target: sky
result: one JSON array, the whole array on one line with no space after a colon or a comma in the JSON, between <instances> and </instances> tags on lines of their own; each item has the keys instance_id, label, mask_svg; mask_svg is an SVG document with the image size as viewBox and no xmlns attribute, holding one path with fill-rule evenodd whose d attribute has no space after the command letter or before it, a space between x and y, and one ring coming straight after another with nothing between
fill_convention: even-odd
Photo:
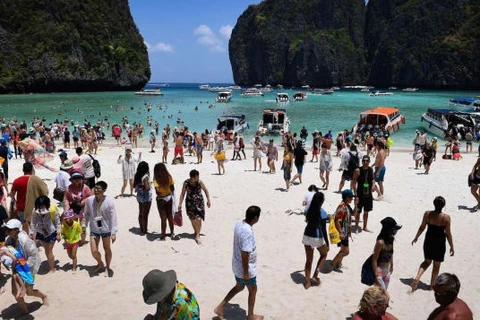
<instances>
[{"instance_id":1,"label":"sky","mask_svg":"<svg viewBox=\"0 0 480 320\"><path fill-rule=\"evenodd\" d=\"M228 54L228 41L239 16L252 4L258 4L262 0L162 0L129 0L130 8L134 20L147 46L152 74L149 82L182 82L205 83L233 83L233 76Z\"/></svg>"}]
</instances>

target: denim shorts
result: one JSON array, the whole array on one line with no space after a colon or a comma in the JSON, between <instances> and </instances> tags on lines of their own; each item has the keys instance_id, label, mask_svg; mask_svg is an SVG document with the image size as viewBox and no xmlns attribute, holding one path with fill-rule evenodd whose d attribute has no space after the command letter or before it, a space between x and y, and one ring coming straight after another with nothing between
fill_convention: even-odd
<instances>
[{"instance_id":1,"label":"denim shorts","mask_svg":"<svg viewBox=\"0 0 480 320\"><path fill-rule=\"evenodd\" d=\"M138 189L137 192L137 200L139 203L152 202L152 193L149 189L149 191L145 191L142 189Z\"/></svg>"},{"instance_id":2,"label":"denim shorts","mask_svg":"<svg viewBox=\"0 0 480 320\"><path fill-rule=\"evenodd\" d=\"M48 236L44 236L43 234L39 233L36 234L36 240L40 240L40 241L48 243L52 243L56 241L57 232L56 231L54 232Z\"/></svg>"},{"instance_id":3,"label":"denim shorts","mask_svg":"<svg viewBox=\"0 0 480 320\"><path fill-rule=\"evenodd\" d=\"M90 232L90 237L101 238L99 237L104 238L112 237L111 236L111 232L104 233L100 233Z\"/></svg>"},{"instance_id":4,"label":"denim shorts","mask_svg":"<svg viewBox=\"0 0 480 320\"><path fill-rule=\"evenodd\" d=\"M240 283L243 287L244 286L256 285L256 277L250 278L248 282L245 282L243 278L239 278L235 276L235 278L236 282Z\"/></svg>"}]
</instances>

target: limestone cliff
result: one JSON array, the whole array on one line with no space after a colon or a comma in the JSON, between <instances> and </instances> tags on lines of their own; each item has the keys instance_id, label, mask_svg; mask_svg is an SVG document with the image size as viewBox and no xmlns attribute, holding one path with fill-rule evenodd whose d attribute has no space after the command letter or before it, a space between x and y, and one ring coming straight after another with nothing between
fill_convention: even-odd
<instances>
[{"instance_id":1,"label":"limestone cliff","mask_svg":"<svg viewBox=\"0 0 480 320\"><path fill-rule=\"evenodd\" d=\"M379 87L398 86L415 86L437 88L480 88L480 0L370 0L366 6L364 0L266 0L259 4L251 6L240 16L234 29L229 44L229 52L235 84L250 85L257 83L282 84L290 86L300 86L306 84L318 87L337 85L369 84Z\"/></svg>"},{"instance_id":2,"label":"limestone cliff","mask_svg":"<svg viewBox=\"0 0 480 320\"><path fill-rule=\"evenodd\" d=\"M142 38L132 18L127 0L112 0L108 1L84 0L1 0L0 4L0 93L15 92L90 91L129 90L141 88L147 83L151 76L147 50Z\"/></svg>"}]
</instances>

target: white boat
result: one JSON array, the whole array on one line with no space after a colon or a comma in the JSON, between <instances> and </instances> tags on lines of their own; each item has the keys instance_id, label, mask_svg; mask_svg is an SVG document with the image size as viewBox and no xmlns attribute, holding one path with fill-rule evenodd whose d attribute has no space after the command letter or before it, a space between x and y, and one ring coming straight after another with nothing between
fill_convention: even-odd
<instances>
[{"instance_id":1,"label":"white boat","mask_svg":"<svg viewBox=\"0 0 480 320\"><path fill-rule=\"evenodd\" d=\"M392 86L387 89L391 90L397 90L397 87L393 86Z\"/></svg>"},{"instance_id":2,"label":"white boat","mask_svg":"<svg viewBox=\"0 0 480 320\"><path fill-rule=\"evenodd\" d=\"M143 89L145 90L135 92L135 95L148 96L163 96L163 94L158 88L156 89Z\"/></svg>"},{"instance_id":3,"label":"white boat","mask_svg":"<svg viewBox=\"0 0 480 320\"><path fill-rule=\"evenodd\" d=\"M405 117L400 114L399 109L390 107L380 107L366 110L360 114L360 119L358 123L353 127L353 132L361 131L362 132L370 131L372 133L383 133L387 132L389 135L396 131L400 129L400 125L405 123Z\"/></svg>"},{"instance_id":4,"label":"white boat","mask_svg":"<svg viewBox=\"0 0 480 320\"><path fill-rule=\"evenodd\" d=\"M378 91L374 91L369 94L371 96L386 96L393 95L393 93L391 92Z\"/></svg>"},{"instance_id":5,"label":"white boat","mask_svg":"<svg viewBox=\"0 0 480 320\"><path fill-rule=\"evenodd\" d=\"M209 87L207 90L210 92L215 92L230 91L228 87L223 87L218 86L214 87Z\"/></svg>"},{"instance_id":6,"label":"white boat","mask_svg":"<svg viewBox=\"0 0 480 320\"><path fill-rule=\"evenodd\" d=\"M258 89L265 94L266 93L270 93L272 92L272 88L270 84L269 86L268 84L263 88Z\"/></svg>"},{"instance_id":7,"label":"white boat","mask_svg":"<svg viewBox=\"0 0 480 320\"><path fill-rule=\"evenodd\" d=\"M288 103L290 100L289 95L286 93L277 93L276 100L277 103Z\"/></svg>"},{"instance_id":8,"label":"white boat","mask_svg":"<svg viewBox=\"0 0 480 320\"><path fill-rule=\"evenodd\" d=\"M465 129L469 128L472 132L476 132L477 128L480 123L480 114L475 112L461 112L450 109L435 109L429 108L421 117L421 121L426 130L437 136L444 137L445 133L455 127L457 132L462 133L459 138L464 139Z\"/></svg>"},{"instance_id":9,"label":"white boat","mask_svg":"<svg viewBox=\"0 0 480 320\"><path fill-rule=\"evenodd\" d=\"M244 90L240 95L243 97L255 97L264 96L264 93L258 89L256 88L251 88Z\"/></svg>"},{"instance_id":10,"label":"white boat","mask_svg":"<svg viewBox=\"0 0 480 320\"><path fill-rule=\"evenodd\" d=\"M407 92L415 92L419 90L418 88L412 87L408 87L410 88L406 88L402 89L402 91Z\"/></svg>"},{"instance_id":11,"label":"white boat","mask_svg":"<svg viewBox=\"0 0 480 320\"><path fill-rule=\"evenodd\" d=\"M223 130L238 132L238 133L242 133L247 129L249 128L249 125L246 119L245 115L224 115L226 116L221 116L216 120L218 121L217 126L217 130L220 130L225 131Z\"/></svg>"},{"instance_id":12,"label":"white boat","mask_svg":"<svg viewBox=\"0 0 480 320\"><path fill-rule=\"evenodd\" d=\"M262 118L259 123L258 127L258 131L262 135L276 134L280 134L285 133L290 131L290 122L287 116L285 109L265 109L263 113Z\"/></svg>"},{"instance_id":13,"label":"white boat","mask_svg":"<svg viewBox=\"0 0 480 320\"><path fill-rule=\"evenodd\" d=\"M211 87L210 86L209 84L201 84L199 87L199 89L203 90L207 90Z\"/></svg>"},{"instance_id":14,"label":"white boat","mask_svg":"<svg viewBox=\"0 0 480 320\"><path fill-rule=\"evenodd\" d=\"M316 88L312 90L311 93L317 95L327 95L335 93L333 89L322 89Z\"/></svg>"},{"instance_id":15,"label":"white boat","mask_svg":"<svg viewBox=\"0 0 480 320\"><path fill-rule=\"evenodd\" d=\"M222 91L217 94L216 101L218 103L227 103L231 101L232 96L232 92L230 91Z\"/></svg>"},{"instance_id":16,"label":"white boat","mask_svg":"<svg viewBox=\"0 0 480 320\"><path fill-rule=\"evenodd\" d=\"M361 92L370 92L370 89L368 88L363 88L362 87Z\"/></svg>"},{"instance_id":17,"label":"white boat","mask_svg":"<svg viewBox=\"0 0 480 320\"><path fill-rule=\"evenodd\" d=\"M294 101L303 101L307 99L307 93L305 92L296 92L293 96Z\"/></svg>"},{"instance_id":18,"label":"white boat","mask_svg":"<svg viewBox=\"0 0 480 320\"><path fill-rule=\"evenodd\" d=\"M238 91L242 90L242 87L241 86L233 85L234 86L229 86L228 89L231 90L238 90Z\"/></svg>"},{"instance_id":19,"label":"white boat","mask_svg":"<svg viewBox=\"0 0 480 320\"><path fill-rule=\"evenodd\" d=\"M309 85L305 85L300 88L307 90L310 90L310 86Z\"/></svg>"}]
</instances>

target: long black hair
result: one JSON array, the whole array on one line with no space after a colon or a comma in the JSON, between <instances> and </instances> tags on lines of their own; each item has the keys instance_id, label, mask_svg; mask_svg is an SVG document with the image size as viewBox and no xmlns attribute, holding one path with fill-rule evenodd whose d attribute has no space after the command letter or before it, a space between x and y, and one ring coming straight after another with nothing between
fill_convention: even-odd
<instances>
[{"instance_id":1,"label":"long black hair","mask_svg":"<svg viewBox=\"0 0 480 320\"><path fill-rule=\"evenodd\" d=\"M307 221L308 224L312 224L318 226L320 223L320 210L324 202L324 194L321 192L316 192L313 197L309 208L306 215Z\"/></svg>"},{"instance_id":2,"label":"long black hair","mask_svg":"<svg viewBox=\"0 0 480 320\"><path fill-rule=\"evenodd\" d=\"M145 174L149 174L149 166L147 162L145 161L141 161L138 165L137 170L134 177L134 187L142 183L142 178Z\"/></svg>"}]
</instances>

